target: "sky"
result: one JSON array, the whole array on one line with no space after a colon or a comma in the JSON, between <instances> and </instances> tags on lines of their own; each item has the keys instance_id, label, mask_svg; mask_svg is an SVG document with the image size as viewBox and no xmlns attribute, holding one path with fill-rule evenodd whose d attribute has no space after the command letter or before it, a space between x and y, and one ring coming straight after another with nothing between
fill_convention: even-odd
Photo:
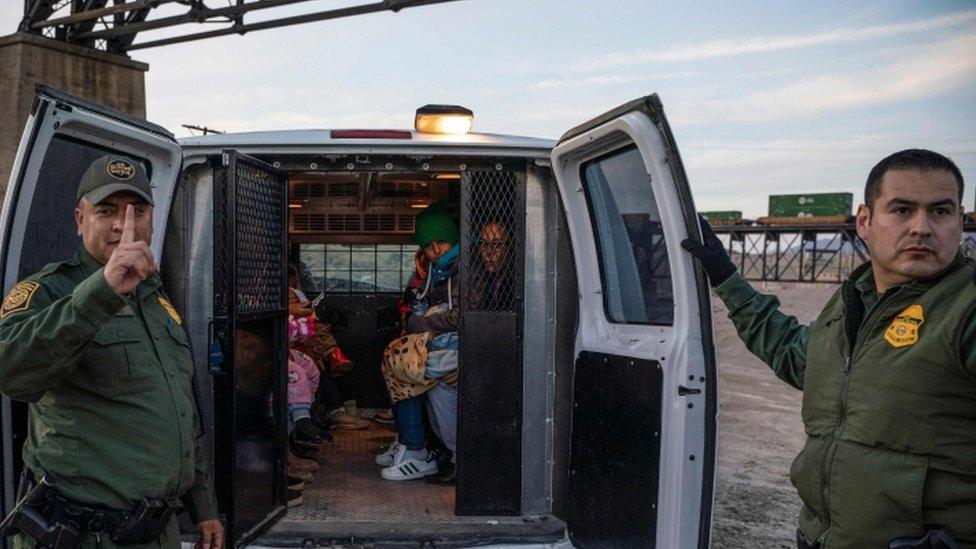
<instances>
[{"instance_id":1,"label":"sky","mask_svg":"<svg viewBox=\"0 0 976 549\"><path fill-rule=\"evenodd\" d=\"M565 130L629 100L654 92L660 95L686 167L698 210L742 210L747 217L765 216L770 193L852 192L859 203L868 170L886 154L909 147L929 148L951 156L969 180L963 205L973 210L976 184L976 3L944 1L710 2L660 2L629 0L464 0L445 4L340 19L136 51L131 56L151 65L146 77L148 118L181 136L190 135L180 124L203 125L225 131L353 127L408 128L417 107L429 103L461 104L475 111L475 131L557 138ZM356 4L351 1L317 0L248 15L246 22ZM0 25L13 31L21 15L21 0L0 0ZM141 35L137 41L163 37L173 32L158 31ZM186 9L175 5L159 9L158 17ZM229 0L207 0L207 5L218 8ZM181 28L199 32L199 24Z\"/></svg>"}]
</instances>

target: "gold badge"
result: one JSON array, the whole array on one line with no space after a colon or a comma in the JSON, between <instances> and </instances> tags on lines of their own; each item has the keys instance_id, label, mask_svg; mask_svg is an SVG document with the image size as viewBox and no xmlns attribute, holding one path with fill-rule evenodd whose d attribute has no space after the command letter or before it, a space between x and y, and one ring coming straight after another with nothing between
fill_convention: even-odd
<instances>
[{"instance_id":1,"label":"gold badge","mask_svg":"<svg viewBox=\"0 0 976 549\"><path fill-rule=\"evenodd\" d=\"M8 294L4 300L0 309L0 320L11 314L18 312L28 310L31 299L35 292L40 287L39 283L31 281L22 281L17 284Z\"/></svg>"},{"instance_id":2,"label":"gold badge","mask_svg":"<svg viewBox=\"0 0 976 549\"><path fill-rule=\"evenodd\" d=\"M163 296L158 296L159 302L173 320L177 325L182 325L182 321L174 306Z\"/></svg>"},{"instance_id":3,"label":"gold badge","mask_svg":"<svg viewBox=\"0 0 976 549\"><path fill-rule=\"evenodd\" d=\"M920 327L924 320L923 307L918 304L913 304L905 309L896 316L885 332L885 338L893 347L898 348L913 345L918 341Z\"/></svg>"},{"instance_id":4,"label":"gold badge","mask_svg":"<svg viewBox=\"0 0 976 549\"><path fill-rule=\"evenodd\" d=\"M117 179L124 180L130 179L136 174L136 169L134 165L129 162L122 160L115 160L108 163L106 168L109 175Z\"/></svg>"}]
</instances>

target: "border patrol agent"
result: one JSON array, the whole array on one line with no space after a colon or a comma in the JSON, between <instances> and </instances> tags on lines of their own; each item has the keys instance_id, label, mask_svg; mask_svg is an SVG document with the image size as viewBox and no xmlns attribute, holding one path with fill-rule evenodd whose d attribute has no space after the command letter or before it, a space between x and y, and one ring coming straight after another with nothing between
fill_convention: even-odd
<instances>
[{"instance_id":1,"label":"border patrol agent","mask_svg":"<svg viewBox=\"0 0 976 549\"><path fill-rule=\"evenodd\" d=\"M681 244L703 264L742 341L784 381L803 391L802 415L808 440L789 471L803 504L799 519L798 542L799 548L933 548L976 547L976 281L973 263L961 256L963 178L950 159L928 150L906 150L883 159L871 172L857 217L857 233L868 244L870 261L855 270L810 326L800 326L795 318L780 313L778 298L758 293L736 270L717 237L703 220L704 245L689 239Z\"/></svg>"},{"instance_id":2,"label":"border patrol agent","mask_svg":"<svg viewBox=\"0 0 976 549\"><path fill-rule=\"evenodd\" d=\"M4 535L16 534L15 547L180 547L180 536L175 512L185 505L201 532L200 547L218 549L223 543L223 527L218 519L213 489L198 441L198 423L191 382L194 367L181 318L164 293L150 247L153 199L144 167L130 159L110 154L94 161L81 178L75 216L82 242L73 259L49 265L16 285L0 307L0 391L13 399L29 402L28 434L23 453L25 466L15 511L3 522Z\"/></svg>"}]
</instances>

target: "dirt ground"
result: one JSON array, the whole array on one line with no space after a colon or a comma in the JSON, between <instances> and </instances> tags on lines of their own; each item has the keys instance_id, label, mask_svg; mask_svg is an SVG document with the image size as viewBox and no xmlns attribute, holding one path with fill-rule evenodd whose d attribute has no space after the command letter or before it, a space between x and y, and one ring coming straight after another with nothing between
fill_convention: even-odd
<instances>
[{"instance_id":1,"label":"dirt ground","mask_svg":"<svg viewBox=\"0 0 976 549\"><path fill-rule=\"evenodd\" d=\"M715 296L713 300L719 365L719 435L713 533L713 548L761 547L766 548L795 548L795 531L800 502L788 477L790 463L802 445L804 438L800 412L802 394L776 378L768 368L747 350L737 336L723 304ZM754 283L761 292L779 295L783 311L797 316L802 324L814 319L838 286L829 284Z\"/></svg>"}]
</instances>

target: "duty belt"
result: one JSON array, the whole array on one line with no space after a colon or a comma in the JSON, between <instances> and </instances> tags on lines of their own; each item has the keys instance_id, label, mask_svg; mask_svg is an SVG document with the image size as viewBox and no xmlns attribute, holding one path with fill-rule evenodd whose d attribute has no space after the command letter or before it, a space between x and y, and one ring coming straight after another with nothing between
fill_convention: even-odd
<instances>
[{"instance_id":1,"label":"duty belt","mask_svg":"<svg viewBox=\"0 0 976 549\"><path fill-rule=\"evenodd\" d=\"M149 542L157 539L164 531L174 512L183 508L179 498L143 498L135 510L126 511L84 504L69 499L56 490L54 482L46 476L36 483L32 475L25 470L18 490L17 505L0 526L0 535L5 536L23 533L34 540L37 546L55 549L71 549L79 547L89 533L99 539L104 534L117 545Z\"/></svg>"}]
</instances>

